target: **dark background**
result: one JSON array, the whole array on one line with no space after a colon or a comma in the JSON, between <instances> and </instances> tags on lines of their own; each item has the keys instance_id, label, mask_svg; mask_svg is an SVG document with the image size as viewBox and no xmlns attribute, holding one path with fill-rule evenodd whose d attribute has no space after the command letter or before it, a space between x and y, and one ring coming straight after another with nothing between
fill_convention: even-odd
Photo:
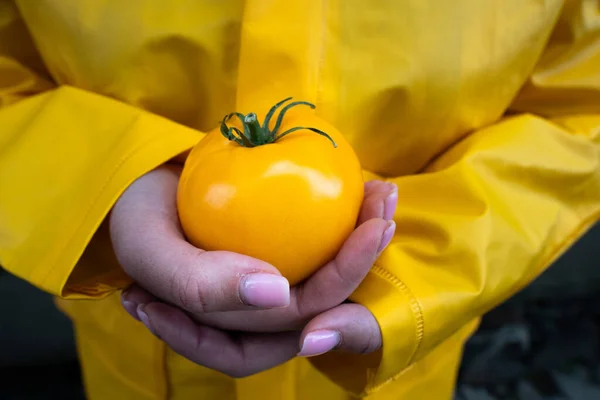
<instances>
[{"instance_id":1,"label":"dark background","mask_svg":"<svg viewBox=\"0 0 600 400\"><path fill-rule=\"evenodd\" d=\"M600 399L600 225L598 225L529 287L486 315L479 330L466 346L464 360L460 373L456 400L589 400ZM68 319L57 311L50 296L0 269L0 400L61 399L83 399L81 384L71 325Z\"/></svg>"}]
</instances>

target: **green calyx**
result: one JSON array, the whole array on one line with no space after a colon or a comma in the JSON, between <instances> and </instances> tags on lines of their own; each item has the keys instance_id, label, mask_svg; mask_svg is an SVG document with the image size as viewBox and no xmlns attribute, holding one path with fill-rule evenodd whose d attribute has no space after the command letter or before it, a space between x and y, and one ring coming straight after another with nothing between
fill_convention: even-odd
<instances>
[{"instance_id":1,"label":"green calyx","mask_svg":"<svg viewBox=\"0 0 600 400\"><path fill-rule=\"evenodd\" d=\"M317 108L313 104L303 101L292 102L283 107L278 116L273 130L270 130L269 125L271 120L280 106L293 98L289 97L275 104L269 111L266 116L262 126L261 126L255 113L250 113L245 115L237 112L226 115L222 121L220 126L220 130L224 137L244 147L254 147L275 142L285 136L293 132L300 130L309 130L325 137L330 140L334 147L338 146L329 135L322 131L316 128L300 126L291 128L281 133L277 133L287 111L291 108L298 105L306 105L313 109ZM230 127L225 123L235 116L241 121L243 128L243 132L236 127Z\"/></svg>"}]
</instances>

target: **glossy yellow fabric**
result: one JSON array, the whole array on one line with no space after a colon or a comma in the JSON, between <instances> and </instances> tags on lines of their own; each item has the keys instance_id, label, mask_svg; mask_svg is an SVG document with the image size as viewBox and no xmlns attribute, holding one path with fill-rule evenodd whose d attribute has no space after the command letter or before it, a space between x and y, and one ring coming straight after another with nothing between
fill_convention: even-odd
<instances>
[{"instance_id":1,"label":"glossy yellow fabric","mask_svg":"<svg viewBox=\"0 0 600 400\"><path fill-rule=\"evenodd\" d=\"M600 209L600 3L592 0L534 0L378 1L338 0L238 1L0 0L0 265L61 299L58 304L74 319L89 399L259 399L347 399L352 393L374 399L450 399L462 345L475 328L481 315L529 283L598 219ZM124 188L138 176L189 148L228 111L253 111L290 95L317 103L317 113L337 126L355 147L368 179L379 177L399 184L396 237L352 298L371 309L383 331L383 351L367 356L331 354L308 360L298 359L247 379L234 380L193 364L170 351L120 308L117 290L128 282L111 254L103 219Z\"/></svg>"}]
</instances>

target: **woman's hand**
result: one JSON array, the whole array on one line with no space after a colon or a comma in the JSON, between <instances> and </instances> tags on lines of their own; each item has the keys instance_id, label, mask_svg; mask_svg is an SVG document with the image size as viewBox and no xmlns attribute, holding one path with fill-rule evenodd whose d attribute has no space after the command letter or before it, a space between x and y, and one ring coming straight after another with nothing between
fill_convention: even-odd
<instances>
[{"instance_id":1,"label":"woman's hand","mask_svg":"<svg viewBox=\"0 0 600 400\"><path fill-rule=\"evenodd\" d=\"M249 311L231 312L209 312L223 310L222 306L207 305L204 299L200 308L187 301L174 301L164 297L144 283L145 276L136 279L137 283L124 294L124 306L132 316L141 318L147 326L175 350L197 363L237 376L248 375L284 362L298 353L300 335L302 340L300 355L316 355L335 348L357 352L369 352L381 347L381 335L375 319L367 309L357 304L342 304L361 282L380 252L390 240L395 227L389 222L395 209L397 194L395 187L381 182L368 182L365 188L365 199L357 227L336 258L321 269L304 283L292 289L289 307L262 311L256 308ZM161 231L176 232L180 236L176 241L184 241L177 223L173 224L177 171L162 168L149 174L133 185L120 201L141 208L146 219L158 221L164 216L170 216L167 221L163 220L161 224L170 227ZM119 216L130 207L120 208L118 203L112 217L114 231L135 231L130 240L147 243L146 232L156 230L150 226L146 229L132 229L133 219L125 221ZM207 282L197 279L208 273L221 274L223 279L231 279L221 265L204 264L198 269L211 268L215 271L200 271L190 277L188 286L203 288ZM233 334L213 328L215 327L247 331L289 331L275 334ZM195 256L211 254L219 255L223 252L205 252L195 249ZM150 251L159 250L158 240ZM149 193L163 193L158 198ZM298 330L305 326L302 336ZM229 257L243 257L232 253ZM128 221L129 226L121 226ZM115 247L119 255L119 247Z\"/></svg>"},{"instance_id":2,"label":"woman's hand","mask_svg":"<svg viewBox=\"0 0 600 400\"><path fill-rule=\"evenodd\" d=\"M203 252L185 241L178 220L176 208L176 194L179 171L178 167L163 166L141 177L126 190L112 209L110 217L110 230L113 246L118 260L128 275L141 286L163 301L195 314L220 311L269 309L288 306L290 302L289 285L276 268L260 260L230 252Z\"/></svg>"}]
</instances>

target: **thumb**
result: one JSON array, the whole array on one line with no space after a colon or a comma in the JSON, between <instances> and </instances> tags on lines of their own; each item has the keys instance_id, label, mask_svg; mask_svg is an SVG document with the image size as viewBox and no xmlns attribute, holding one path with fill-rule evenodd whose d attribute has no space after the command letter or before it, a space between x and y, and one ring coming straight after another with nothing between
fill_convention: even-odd
<instances>
[{"instance_id":1,"label":"thumb","mask_svg":"<svg viewBox=\"0 0 600 400\"><path fill-rule=\"evenodd\" d=\"M160 168L145 175L132 184L120 198L111 213L111 237L115 253L126 273L142 287L160 299L194 313L285 307L290 303L289 283L273 265L250 257L226 251L207 252L194 247L185 240L178 221L175 201L178 176L172 169Z\"/></svg>"}]
</instances>

